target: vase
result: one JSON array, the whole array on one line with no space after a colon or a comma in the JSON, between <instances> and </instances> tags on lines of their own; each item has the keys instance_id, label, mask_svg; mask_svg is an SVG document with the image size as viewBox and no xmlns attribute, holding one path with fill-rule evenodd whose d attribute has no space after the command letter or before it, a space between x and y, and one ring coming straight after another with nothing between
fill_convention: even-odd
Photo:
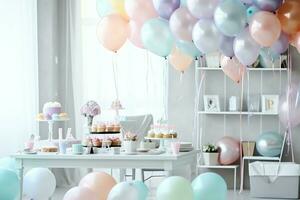
<instances>
[{"instance_id":1,"label":"vase","mask_svg":"<svg viewBox=\"0 0 300 200\"><path fill-rule=\"evenodd\" d=\"M123 141L122 144L122 146L125 152L127 153L131 153L136 152L137 147L138 143L137 141Z\"/></svg>"},{"instance_id":2,"label":"vase","mask_svg":"<svg viewBox=\"0 0 300 200\"><path fill-rule=\"evenodd\" d=\"M204 165L209 166L207 165L212 166L219 165L218 159L219 153L209 153L203 152L203 155Z\"/></svg>"}]
</instances>

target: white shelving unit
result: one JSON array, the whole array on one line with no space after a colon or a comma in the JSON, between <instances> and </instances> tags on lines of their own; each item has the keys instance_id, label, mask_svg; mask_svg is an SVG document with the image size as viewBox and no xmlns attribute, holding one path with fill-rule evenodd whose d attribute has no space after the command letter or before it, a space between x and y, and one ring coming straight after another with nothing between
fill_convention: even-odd
<instances>
[{"instance_id":1,"label":"white shelving unit","mask_svg":"<svg viewBox=\"0 0 300 200\"><path fill-rule=\"evenodd\" d=\"M287 68L247 68L247 70L252 71L287 71ZM202 67L198 67L195 69L200 70L215 71L222 71L222 68L218 67L220 68Z\"/></svg>"},{"instance_id":2,"label":"white shelving unit","mask_svg":"<svg viewBox=\"0 0 300 200\"><path fill-rule=\"evenodd\" d=\"M245 111L239 112L234 112L226 111L214 112L200 111L197 113L201 114L212 115L268 115L275 116L279 114L277 113L271 113L255 112L249 112Z\"/></svg>"}]
</instances>

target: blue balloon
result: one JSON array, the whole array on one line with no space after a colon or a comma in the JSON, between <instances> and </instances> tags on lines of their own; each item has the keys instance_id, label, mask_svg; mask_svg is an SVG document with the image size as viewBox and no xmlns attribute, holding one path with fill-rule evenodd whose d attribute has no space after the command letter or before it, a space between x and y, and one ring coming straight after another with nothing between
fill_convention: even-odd
<instances>
[{"instance_id":1,"label":"blue balloon","mask_svg":"<svg viewBox=\"0 0 300 200\"><path fill-rule=\"evenodd\" d=\"M250 6L247 10L247 21L249 24L251 20L255 13L258 13L256 12L261 11L255 6Z\"/></svg>"},{"instance_id":2,"label":"blue balloon","mask_svg":"<svg viewBox=\"0 0 300 200\"><path fill-rule=\"evenodd\" d=\"M192 187L194 192L194 199L197 200L227 200L227 185L224 179L219 175L215 173L207 172L209 173L204 173L195 178L192 183Z\"/></svg>"},{"instance_id":3,"label":"blue balloon","mask_svg":"<svg viewBox=\"0 0 300 200\"><path fill-rule=\"evenodd\" d=\"M16 162L14 158L6 157L2 158L0 160L0 168L7 169L17 172Z\"/></svg>"},{"instance_id":4,"label":"blue balloon","mask_svg":"<svg viewBox=\"0 0 300 200\"><path fill-rule=\"evenodd\" d=\"M17 198L18 198L20 191L20 181L17 174L13 171L8 169L4 169L0 168L0 199L3 200L14 200Z\"/></svg>"},{"instance_id":5,"label":"blue balloon","mask_svg":"<svg viewBox=\"0 0 300 200\"><path fill-rule=\"evenodd\" d=\"M260 9L266 11L274 11L278 9L281 5L282 4L282 0L253 0L253 3Z\"/></svg>"},{"instance_id":6,"label":"blue balloon","mask_svg":"<svg viewBox=\"0 0 300 200\"><path fill-rule=\"evenodd\" d=\"M279 134L275 132L267 132L260 134L256 141L256 148L260 155L268 157L273 157L278 156L281 152L281 150L283 142L283 137Z\"/></svg>"},{"instance_id":7,"label":"blue balloon","mask_svg":"<svg viewBox=\"0 0 300 200\"><path fill-rule=\"evenodd\" d=\"M231 37L235 36L241 32L246 26L247 22L247 14L245 5L239 0L223 0L216 9L214 15L214 17L215 23L219 30L225 35Z\"/></svg>"},{"instance_id":8,"label":"blue balloon","mask_svg":"<svg viewBox=\"0 0 300 200\"><path fill-rule=\"evenodd\" d=\"M147 21L146 21L142 27L141 34L142 41L145 48L157 55L164 57L166 57L171 53L174 43L174 39L172 34L167 20L159 18L155 18Z\"/></svg>"},{"instance_id":9,"label":"blue balloon","mask_svg":"<svg viewBox=\"0 0 300 200\"><path fill-rule=\"evenodd\" d=\"M113 11L112 7L111 6L107 0L96 0L96 8L97 12L100 17L103 17L107 15L112 13Z\"/></svg>"},{"instance_id":10,"label":"blue balloon","mask_svg":"<svg viewBox=\"0 0 300 200\"><path fill-rule=\"evenodd\" d=\"M149 190L147 186L141 181L133 181L132 183L134 187L138 190L138 200L146 200L148 196L149 192Z\"/></svg>"},{"instance_id":11,"label":"blue balloon","mask_svg":"<svg viewBox=\"0 0 300 200\"><path fill-rule=\"evenodd\" d=\"M200 57L198 56L203 56L203 55L198 49L193 42L185 41L181 40L177 40L179 41L176 41L176 45L182 52L187 54L195 58Z\"/></svg>"},{"instance_id":12,"label":"blue balloon","mask_svg":"<svg viewBox=\"0 0 300 200\"><path fill-rule=\"evenodd\" d=\"M187 0L180 0L180 6L187 6Z\"/></svg>"},{"instance_id":13,"label":"blue balloon","mask_svg":"<svg viewBox=\"0 0 300 200\"><path fill-rule=\"evenodd\" d=\"M260 51L260 56L264 58L265 59L272 61L274 61L280 58L280 55L275 52L270 48L264 47L266 48L261 48Z\"/></svg>"}]
</instances>

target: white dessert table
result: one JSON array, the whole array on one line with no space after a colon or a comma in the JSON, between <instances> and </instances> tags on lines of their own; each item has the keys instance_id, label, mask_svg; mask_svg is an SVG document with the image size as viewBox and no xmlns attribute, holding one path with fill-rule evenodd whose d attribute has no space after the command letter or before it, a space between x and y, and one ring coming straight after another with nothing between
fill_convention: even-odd
<instances>
[{"instance_id":1,"label":"white dessert table","mask_svg":"<svg viewBox=\"0 0 300 200\"><path fill-rule=\"evenodd\" d=\"M120 176L120 180L123 181L125 176L125 169L129 168L152 169L162 169L167 172L167 176L175 175L175 171L186 168L186 166L190 166L191 172L191 178L194 178L196 176L197 160L197 153L200 151L194 150L193 151L180 153L177 155L167 154L167 153L156 155L139 154L135 155L128 155L120 154L116 155L108 154L80 155L73 155L67 154L63 155L59 154L36 154L32 155L19 153L11 156L16 159L17 167L19 171L20 175L20 183L21 189L20 194L20 199L22 199L23 177L23 173L25 168L33 168L37 167L52 168L108 168L121 169Z\"/></svg>"}]
</instances>

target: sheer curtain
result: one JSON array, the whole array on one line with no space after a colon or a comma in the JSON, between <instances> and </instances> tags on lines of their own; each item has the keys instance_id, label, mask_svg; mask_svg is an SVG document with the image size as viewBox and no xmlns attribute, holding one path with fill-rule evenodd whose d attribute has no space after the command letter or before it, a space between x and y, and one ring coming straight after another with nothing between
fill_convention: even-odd
<instances>
[{"instance_id":1,"label":"sheer curtain","mask_svg":"<svg viewBox=\"0 0 300 200\"><path fill-rule=\"evenodd\" d=\"M24 142L30 135L37 132L37 124L35 121L35 116L38 111L38 88L37 45L37 4L36 0L0 0L0 53L1 57L0 64L0 92L1 90L0 106L1 110L0 115L0 143L1 147L0 152L0 156L11 154L22 148Z\"/></svg>"},{"instance_id":2,"label":"sheer curtain","mask_svg":"<svg viewBox=\"0 0 300 200\"><path fill-rule=\"evenodd\" d=\"M88 1L82 0L82 24L81 28L82 36L82 75L81 77L83 89L82 98L83 101L91 100L96 100L100 105L103 111L101 115L105 119L111 119L113 112L109 110L112 102L117 99L114 80L114 65L115 67L115 74L120 101L125 109L121 111L121 115L130 115L153 114L155 121L164 117L166 105L165 104L165 93L166 89L164 71L167 66L163 58L157 56L142 49L137 48L128 42L119 50L117 54L110 52L101 46L96 36L96 27L100 19L96 11L96 0L92 0Z\"/></svg>"}]
</instances>

